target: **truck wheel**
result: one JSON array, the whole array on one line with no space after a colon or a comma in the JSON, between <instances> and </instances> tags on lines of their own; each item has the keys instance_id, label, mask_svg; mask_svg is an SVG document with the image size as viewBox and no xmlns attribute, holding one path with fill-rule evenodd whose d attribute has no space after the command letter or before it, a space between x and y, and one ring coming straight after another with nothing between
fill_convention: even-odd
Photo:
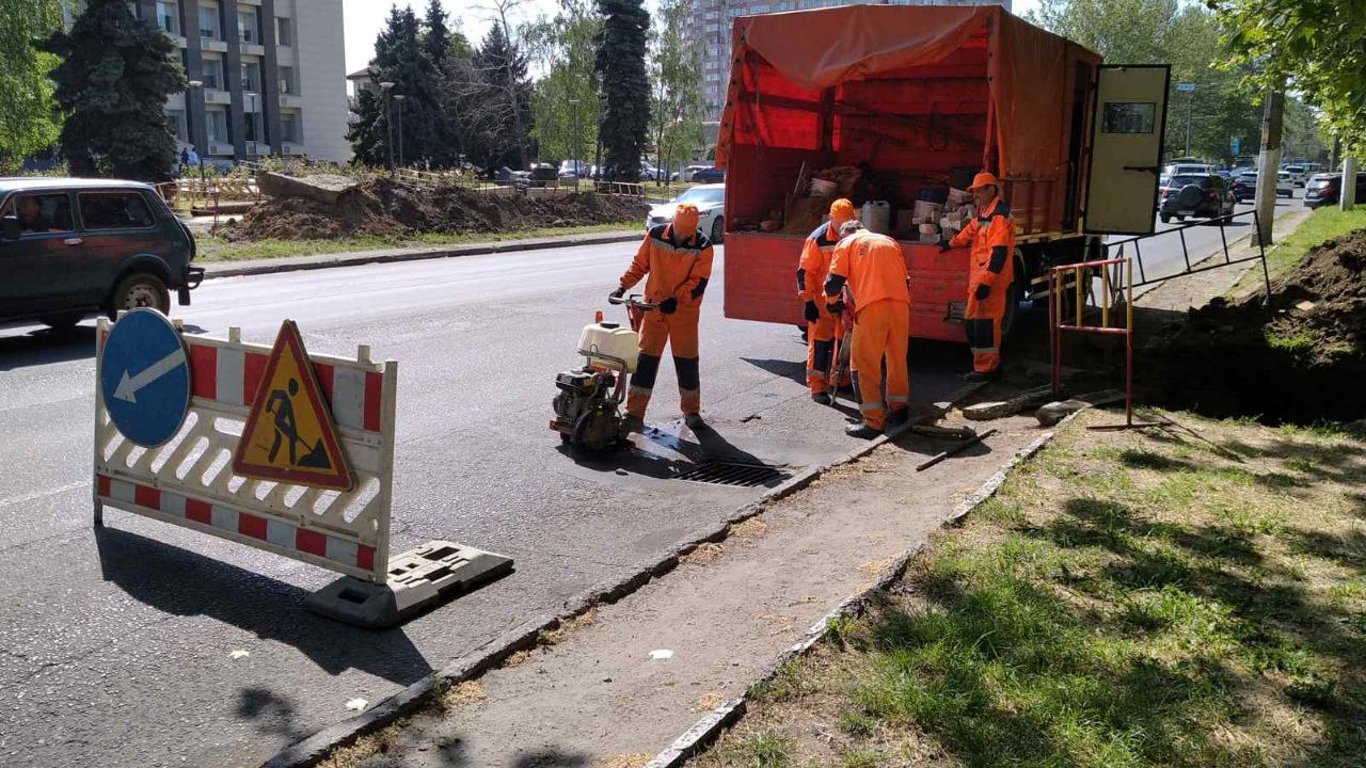
<instances>
[{"instance_id":1,"label":"truck wheel","mask_svg":"<svg viewBox=\"0 0 1366 768\"><path fill-rule=\"evenodd\" d=\"M1002 321L1001 335L1003 340L1008 337L1016 321L1019 311L1019 304L1023 299L1027 279L1025 275L1025 260L1020 249L1016 248L1014 256L1014 278L1007 290L1007 296Z\"/></svg>"},{"instance_id":2,"label":"truck wheel","mask_svg":"<svg viewBox=\"0 0 1366 768\"><path fill-rule=\"evenodd\" d=\"M165 282L155 275L147 272L136 272L127 276L120 282L111 295L107 311L110 319L117 319L117 313L122 310L130 310L141 307L150 307L164 314L168 314L170 307L170 296Z\"/></svg>"},{"instance_id":3,"label":"truck wheel","mask_svg":"<svg viewBox=\"0 0 1366 768\"><path fill-rule=\"evenodd\" d=\"M1159 218L1162 223L1169 223L1171 219L1171 215L1166 212L1159 214Z\"/></svg>"},{"instance_id":4,"label":"truck wheel","mask_svg":"<svg viewBox=\"0 0 1366 768\"><path fill-rule=\"evenodd\" d=\"M724 223L722 217L718 217L713 220L711 228L710 239L714 244L718 244L722 243L724 235Z\"/></svg>"},{"instance_id":5,"label":"truck wheel","mask_svg":"<svg viewBox=\"0 0 1366 768\"><path fill-rule=\"evenodd\" d=\"M42 323L56 330L68 330L78 324L84 318L84 313L77 312L67 313L47 316L39 319Z\"/></svg>"}]
</instances>

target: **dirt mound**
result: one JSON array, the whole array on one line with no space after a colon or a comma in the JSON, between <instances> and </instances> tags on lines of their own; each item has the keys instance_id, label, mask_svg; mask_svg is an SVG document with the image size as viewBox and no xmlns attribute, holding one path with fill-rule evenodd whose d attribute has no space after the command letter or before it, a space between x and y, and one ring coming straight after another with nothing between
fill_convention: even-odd
<instances>
[{"instance_id":1,"label":"dirt mound","mask_svg":"<svg viewBox=\"0 0 1366 768\"><path fill-rule=\"evenodd\" d=\"M335 205L298 197L272 198L254 208L239 221L221 228L220 234L233 242L269 239L325 239L358 235L399 236L423 233L458 234L502 234L540 228L583 226L642 220L647 206L638 199L589 193L542 196L473 190L461 187L422 188L384 179L355 186L340 193Z\"/></svg>"},{"instance_id":2,"label":"dirt mound","mask_svg":"<svg viewBox=\"0 0 1366 768\"><path fill-rule=\"evenodd\" d=\"M1170 407L1187 408L1219 416L1250 415L1272 422L1352 421L1366 416L1366 397L1362 397L1362 382L1366 380L1366 230L1359 230L1316 246L1293 270L1273 282L1270 298L1259 294L1236 303L1215 300L1205 307L1191 312L1187 323L1161 339L1146 352L1147 362L1161 372L1157 398Z\"/></svg>"}]
</instances>

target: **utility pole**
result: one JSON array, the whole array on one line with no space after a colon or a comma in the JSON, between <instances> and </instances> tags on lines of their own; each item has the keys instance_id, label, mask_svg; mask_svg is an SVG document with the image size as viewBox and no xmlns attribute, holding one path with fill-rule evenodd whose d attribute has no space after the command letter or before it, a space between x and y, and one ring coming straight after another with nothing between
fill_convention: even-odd
<instances>
[{"instance_id":1,"label":"utility pole","mask_svg":"<svg viewBox=\"0 0 1366 768\"><path fill-rule=\"evenodd\" d=\"M397 105L397 121L398 143L398 164L400 167L405 166L403 146L403 128L402 124L403 108L403 103L406 97L402 95L395 95L393 98Z\"/></svg>"},{"instance_id":2,"label":"utility pole","mask_svg":"<svg viewBox=\"0 0 1366 768\"><path fill-rule=\"evenodd\" d=\"M1277 174L1280 166L1284 99L1284 78L1267 93L1265 101L1255 202L1259 228L1257 235L1258 240L1262 246L1273 244L1273 226L1277 196Z\"/></svg>"},{"instance_id":3,"label":"utility pole","mask_svg":"<svg viewBox=\"0 0 1366 768\"><path fill-rule=\"evenodd\" d=\"M391 175L395 172L393 143L393 127L391 117L390 90L394 87L394 83L389 81L379 82L383 94L384 102L384 111L386 130L386 147L388 166Z\"/></svg>"}]
</instances>

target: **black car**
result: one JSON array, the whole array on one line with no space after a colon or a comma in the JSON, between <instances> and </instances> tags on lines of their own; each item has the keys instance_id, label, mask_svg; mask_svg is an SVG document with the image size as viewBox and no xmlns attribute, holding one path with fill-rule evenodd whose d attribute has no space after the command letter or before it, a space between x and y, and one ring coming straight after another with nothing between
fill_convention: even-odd
<instances>
[{"instance_id":1,"label":"black car","mask_svg":"<svg viewBox=\"0 0 1366 768\"><path fill-rule=\"evenodd\" d=\"M690 179L695 182L707 184L724 182L726 173L724 169L714 167L696 171Z\"/></svg>"},{"instance_id":2,"label":"black car","mask_svg":"<svg viewBox=\"0 0 1366 768\"><path fill-rule=\"evenodd\" d=\"M170 311L170 290L176 290L179 304L190 305L190 292L203 278L203 268L192 266L196 242L186 226L178 220L152 186L134 182L110 180L36 177L0 179L0 273L0 323L39 321L55 327L72 326L88 315L104 313L114 318L119 310L150 306L166 314Z\"/></svg>"},{"instance_id":3,"label":"black car","mask_svg":"<svg viewBox=\"0 0 1366 768\"><path fill-rule=\"evenodd\" d=\"M1163 188L1159 218L1165 224L1173 218L1183 222L1187 217L1200 218L1214 218L1233 215L1235 206L1235 199L1229 188L1229 183L1217 174L1179 175L1171 177Z\"/></svg>"},{"instance_id":4,"label":"black car","mask_svg":"<svg viewBox=\"0 0 1366 768\"><path fill-rule=\"evenodd\" d=\"M1311 208L1316 208L1325 205L1337 204L1340 199L1342 174L1316 174L1307 183L1304 198L1304 206ZM1358 172L1356 182L1356 199L1358 203L1366 203L1366 172Z\"/></svg>"},{"instance_id":5,"label":"black car","mask_svg":"<svg viewBox=\"0 0 1366 768\"><path fill-rule=\"evenodd\" d=\"M1253 171L1251 172L1244 172L1237 175L1232 179L1230 190L1237 202L1242 202L1255 199L1256 195L1256 187L1257 173Z\"/></svg>"}]
</instances>

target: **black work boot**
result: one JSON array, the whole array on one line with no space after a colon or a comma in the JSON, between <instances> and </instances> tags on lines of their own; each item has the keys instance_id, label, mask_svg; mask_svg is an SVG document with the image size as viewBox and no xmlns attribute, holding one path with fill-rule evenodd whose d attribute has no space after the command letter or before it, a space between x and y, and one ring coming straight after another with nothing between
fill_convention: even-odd
<instances>
[{"instance_id":1,"label":"black work boot","mask_svg":"<svg viewBox=\"0 0 1366 768\"><path fill-rule=\"evenodd\" d=\"M990 372L979 372L975 370L964 375L963 379L969 383L993 381L999 378L1000 374L1000 368Z\"/></svg>"},{"instance_id":2,"label":"black work boot","mask_svg":"<svg viewBox=\"0 0 1366 768\"><path fill-rule=\"evenodd\" d=\"M868 439L873 439L883 434L883 430L874 428L864 423L846 425L845 430L846 435L859 438Z\"/></svg>"},{"instance_id":3,"label":"black work boot","mask_svg":"<svg viewBox=\"0 0 1366 768\"><path fill-rule=\"evenodd\" d=\"M628 414L624 417L622 425L626 433L641 433L645 430L645 425L642 418L632 414Z\"/></svg>"},{"instance_id":4,"label":"black work boot","mask_svg":"<svg viewBox=\"0 0 1366 768\"><path fill-rule=\"evenodd\" d=\"M811 398L814 402L823 405L830 405L832 401L831 395L827 392L818 392L812 393Z\"/></svg>"},{"instance_id":5,"label":"black work boot","mask_svg":"<svg viewBox=\"0 0 1366 768\"><path fill-rule=\"evenodd\" d=\"M696 429L700 427L705 426L705 422L700 413L690 413L684 415L684 422L689 428Z\"/></svg>"}]
</instances>

